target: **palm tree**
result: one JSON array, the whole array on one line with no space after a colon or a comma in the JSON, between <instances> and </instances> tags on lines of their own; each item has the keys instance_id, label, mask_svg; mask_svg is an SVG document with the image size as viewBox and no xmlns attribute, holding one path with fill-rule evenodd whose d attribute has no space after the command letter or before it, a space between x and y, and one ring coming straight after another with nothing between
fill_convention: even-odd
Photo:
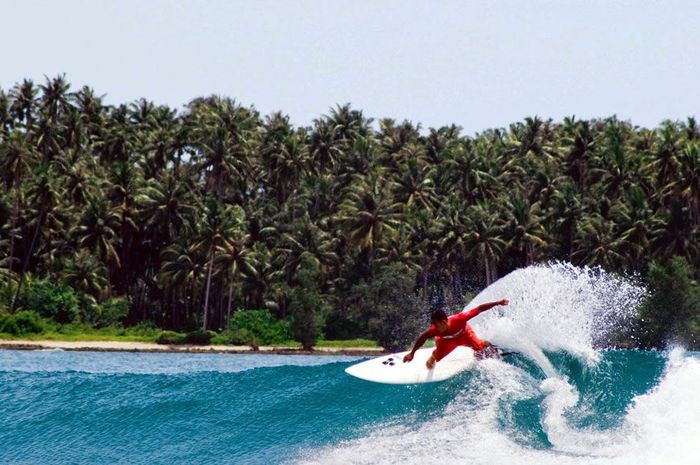
<instances>
[{"instance_id":1,"label":"palm tree","mask_svg":"<svg viewBox=\"0 0 700 465\"><path fill-rule=\"evenodd\" d=\"M484 141L473 142L467 138L452 150L450 155L440 167L438 184L443 186L443 191L448 191L453 187L459 189L462 195L468 200L469 204L475 204L478 200L490 197L489 193L494 189L488 186L495 185L496 180L487 164L487 159L479 153L483 148ZM478 145L482 149L477 149Z\"/></svg>"},{"instance_id":2,"label":"palm tree","mask_svg":"<svg viewBox=\"0 0 700 465\"><path fill-rule=\"evenodd\" d=\"M434 208L435 198L435 193L433 181L430 175L431 171L430 167L426 164L421 162L416 158L412 158L405 163L398 166L398 173L394 178L394 196L399 202L403 203L405 207L409 208L415 205L420 208L429 209Z\"/></svg>"},{"instance_id":3,"label":"palm tree","mask_svg":"<svg viewBox=\"0 0 700 465\"><path fill-rule=\"evenodd\" d=\"M447 274L450 284L449 289L458 296L449 295L447 301L458 301L463 294L462 284L464 271L467 267L473 232L469 229L468 208L464 199L458 195L452 195L443 205L438 215L434 226L435 232L435 256L428 265L429 268L439 264ZM424 281L424 293L426 293L428 272L424 271L423 275ZM429 230L425 232L430 234Z\"/></svg>"},{"instance_id":4,"label":"palm tree","mask_svg":"<svg viewBox=\"0 0 700 465\"><path fill-rule=\"evenodd\" d=\"M547 245L546 234L542 223L541 210L540 205L537 203L531 205L525 200L519 197L515 197L509 200L505 199L503 201L508 207L505 220L506 220L504 238L507 242L507 246L510 253L505 255L518 257L516 264L519 266L528 266L536 260L536 249L543 250Z\"/></svg>"},{"instance_id":5,"label":"palm tree","mask_svg":"<svg viewBox=\"0 0 700 465\"><path fill-rule=\"evenodd\" d=\"M341 206L339 221L345 231L350 242L354 246L363 254L368 273L372 273L371 267L376 247L381 245L386 238L395 234L399 219L400 204L395 203L390 193L391 184L378 173L371 173L365 178L356 176L344 202Z\"/></svg>"},{"instance_id":6,"label":"palm tree","mask_svg":"<svg viewBox=\"0 0 700 465\"><path fill-rule=\"evenodd\" d=\"M35 218L28 222L27 227L34 229L31 241L22 264L20 280L10 306L10 310L14 311L16 302L24 282L24 278L34 251L39 234L47 219L49 223L57 229L63 226L60 216L60 212L56 211L59 204L60 192L52 185L54 174L49 166L43 164L35 175L34 183L30 188L28 192L29 203L37 210Z\"/></svg>"},{"instance_id":7,"label":"palm tree","mask_svg":"<svg viewBox=\"0 0 700 465\"><path fill-rule=\"evenodd\" d=\"M245 296L245 301L247 308L255 309L259 309L272 306L273 302L267 301L267 296L275 291L275 286L280 280L280 271L274 264L270 251L262 244L258 243L251 248L248 263L249 265L247 271L243 273L242 291Z\"/></svg>"},{"instance_id":8,"label":"palm tree","mask_svg":"<svg viewBox=\"0 0 700 465\"><path fill-rule=\"evenodd\" d=\"M594 213L586 218L580 226L579 235L576 240L577 246L577 250L574 254L575 258L580 259L582 263L591 266L600 266L604 269L609 270L621 270L625 262L625 258L619 251L623 244L617 231L614 223L606 220L599 215Z\"/></svg>"},{"instance_id":9,"label":"palm tree","mask_svg":"<svg viewBox=\"0 0 700 465\"><path fill-rule=\"evenodd\" d=\"M40 111L49 119L53 121L57 121L60 115L69 111L70 107L70 95L69 93L70 85L66 80L64 75L60 75L52 79L47 78L46 83L40 86L40 90L42 95L39 101Z\"/></svg>"},{"instance_id":10,"label":"palm tree","mask_svg":"<svg viewBox=\"0 0 700 465\"><path fill-rule=\"evenodd\" d=\"M656 173L656 190L663 190L667 185L675 179L678 168L678 162L677 157L680 150L680 135L671 121L664 121L662 127L658 131L660 139L657 144L656 153L653 154L654 158L649 167Z\"/></svg>"},{"instance_id":11,"label":"palm tree","mask_svg":"<svg viewBox=\"0 0 700 465\"><path fill-rule=\"evenodd\" d=\"M79 250L77 255L66 262L60 274L61 281L67 284L85 298L94 303L104 298L108 293L108 286L107 269L103 263L95 258L92 254L85 250Z\"/></svg>"},{"instance_id":12,"label":"palm tree","mask_svg":"<svg viewBox=\"0 0 700 465\"><path fill-rule=\"evenodd\" d=\"M242 275L256 273L251 262L251 258L247 244L248 238L245 234L240 236L228 238L218 247L218 252L215 260L216 264L225 276L228 281L228 295L225 327L229 326L232 307L234 286L236 282Z\"/></svg>"},{"instance_id":13,"label":"palm tree","mask_svg":"<svg viewBox=\"0 0 700 465\"><path fill-rule=\"evenodd\" d=\"M480 260L483 264L486 283L487 287L498 278L496 265L498 261L502 256L506 243L502 236L502 227L499 223L498 216L488 210L486 204L479 204L470 207L467 215L469 234L469 250L468 257L476 262Z\"/></svg>"},{"instance_id":14,"label":"palm tree","mask_svg":"<svg viewBox=\"0 0 700 465\"><path fill-rule=\"evenodd\" d=\"M299 191L295 197L294 205L307 212L314 221L325 220L337 211L343 199L344 187L334 175L328 174L307 176L303 181Z\"/></svg>"},{"instance_id":15,"label":"palm tree","mask_svg":"<svg viewBox=\"0 0 700 465\"><path fill-rule=\"evenodd\" d=\"M82 206L86 203L87 197L93 193L96 188L95 183L96 179L88 171L88 169L82 161L67 164L64 168L65 172L64 182L67 197L73 206Z\"/></svg>"},{"instance_id":16,"label":"palm tree","mask_svg":"<svg viewBox=\"0 0 700 465\"><path fill-rule=\"evenodd\" d=\"M288 231L283 234L276 249L283 261L282 269L286 277L286 281L290 284L292 283L296 272L303 260L308 260L323 272L328 273L331 268L337 265L339 258L334 249L334 241L331 235L312 222L308 213L288 227Z\"/></svg>"},{"instance_id":17,"label":"palm tree","mask_svg":"<svg viewBox=\"0 0 700 465\"><path fill-rule=\"evenodd\" d=\"M14 122L12 116L10 112L10 108L11 104L9 96L0 88L0 143L4 143L9 133L12 129Z\"/></svg>"},{"instance_id":18,"label":"palm tree","mask_svg":"<svg viewBox=\"0 0 700 465\"><path fill-rule=\"evenodd\" d=\"M309 137L309 145L308 147L310 158L319 173L323 173L327 170L333 168L337 163L343 149L341 144L336 141L334 130L328 121L324 119L313 120L315 121Z\"/></svg>"},{"instance_id":19,"label":"palm tree","mask_svg":"<svg viewBox=\"0 0 700 465\"><path fill-rule=\"evenodd\" d=\"M110 170L109 188L109 198L114 212L119 218L119 240L120 248L119 255L121 292L127 292L132 277L131 274L132 270L129 252L140 231L136 198L141 183L140 174L132 165L124 162L115 162Z\"/></svg>"},{"instance_id":20,"label":"palm tree","mask_svg":"<svg viewBox=\"0 0 700 465\"><path fill-rule=\"evenodd\" d=\"M680 197L686 201L690 221L693 226L700 226L700 145L696 140L686 146L679 159L680 167L680 179L668 187L677 185Z\"/></svg>"},{"instance_id":21,"label":"palm tree","mask_svg":"<svg viewBox=\"0 0 700 465\"><path fill-rule=\"evenodd\" d=\"M79 115L80 125L81 129L86 140L91 142L102 138L104 134L104 126L106 118L106 109L102 102L103 96L96 95L94 90L88 86L84 86L78 91L70 96L73 101Z\"/></svg>"},{"instance_id":22,"label":"palm tree","mask_svg":"<svg viewBox=\"0 0 700 465\"><path fill-rule=\"evenodd\" d=\"M21 124L25 129L29 129L33 127L34 123L36 102L36 98L38 91L31 80L25 79L22 83L17 85L10 91L10 95L12 102L10 109L11 114L17 123L17 125Z\"/></svg>"},{"instance_id":23,"label":"palm tree","mask_svg":"<svg viewBox=\"0 0 700 465\"><path fill-rule=\"evenodd\" d=\"M330 115L325 118L332 128L335 139L348 145L352 145L353 141L359 138L367 137L370 133L370 125L372 120L364 117L362 111L352 110L350 104L338 105L330 110Z\"/></svg>"},{"instance_id":24,"label":"palm tree","mask_svg":"<svg viewBox=\"0 0 700 465\"><path fill-rule=\"evenodd\" d=\"M517 184L527 185L529 179L538 173L546 173L551 174L557 165L558 160L552 140L553 134L551 121L544 121L537 117L532 118L528 117L524 123L518 123L511 125L510 130L505 135L502 142L503 148L497 152L499 159L499 179L503 184L513 186Z\"/></svg>"},{"instance_id":25,"label":"palm tree","mask_svg":"<svg viewBox=\"0 0 700 465\"><path fill-rule=\"evenodd\" d=\"M620 230L619 243L620 252L625 258L626 265L640 271L649 259L650 243L652 236L652 229L656 221L653 216L653 212L649 206L647 196L639 186L632 186L625 199L616 202L611 209L611 217Z\"/></svg>"},{"instance_id":26,"label":"palm tree","mask_svg":"<svg viewBox=\"0 0 700 465\"><path fill-rule=\"evenodd\" d=\"M171 172L167 172L163 179L149 179L144 185L140 187L134 199L138 208L138 216L144 231L146 243L155 250L161 250L176 239L179 234L186 234L192 230L196 211L191 187L186 179L179 179Z\"/></svg>"},{"instance_id":27,"label":"palm tree","mask_svg":"<svg viewBox=\"0 0 700 465\"><path fill-rule=\"evenodd\" d=\"M13 131L5 144L0 144L0 159L2 163L3 172L6 173L5 182L6 187L14 185L15 203L10 231L9 260L9 274L11 275L13 271L13 264L16 259L14 255L15 249L16 232L22 200L22 181L24 174L32 169L37 154L27 137L26 134L20 131Z\"/></svg>"},{"instance_id":28,"label":"palm tree","mask_svg":"<svg viewBox=\"0 0 700 465\"><path fill-rule=\"evenodd\" d=\"M73 236L77 238L79 247L89 249L99 257L102 262L111 268L111 275L122 267L116 247L118 243L118 232L121 222L121 218L118 212L110 209L107 200L99 194L88 196L86 207L78 224L74 227Z\"/></svg>"},{"instance_id":29,"label":"palm tree","mask_svg":"<svg viewBox=\"0 0 700 465\"><path fill-rule=\"evenodd\" d=\"M301 178L308 170L307 163L308 155L304 131L294 131L289 122L289 117L276 113L266 119L264 126L264 132L259 150L266 183L274 194L278 204L283 204L298 186Z\"/></svg>"},{"instance_id":30,"label":"palm tree","mask_svg":"<svg viewBox=\"0 0 700 465\"><path fill-rule=\"evenodd\" d=\"M686 257L690 263L696 263L700 256L700 245L694 240L696 236L693 232L689 216L689 211L685 207L679 198L673 198L667 211L663 211L657 218L653 226L652 235L652 247L658 259L667 259L675 255Z\"/></svg>"},{"instance_id":31,"label":"palm tree","mask_svg":"<svg viewBox=\"0 0 700 465\"><path fill-rule=\"evenodd\" d=\"M424 140L426 158L430 165L435 166L439 165L444 160L449 157L454 146L459 143L460 134L461 128L453 124L453 125L438 129L430 128L428 136Z\"/></svg>"},{"instance_id":32,"label":"palm tree","mask_svg":"<svg viewBox=\"0 0 700 465\"><path fill-rule=\"evenodd\" d=\"M181 148L178 138L178 126L179 122L176 117L176 111L163 106L156 107L153 103L141 98L139 101L131 106L131 120L138 129L135 134L134 148L139 155L139 162L143 169L145 178L150 179L161 175L170 162L174 162L176 154Z\"/></svg>"},{"instance_id":33,"label":"palm tree","mask_svg":"<svg viewBox=\"0 0 700 465\"><path fill-rule=\"evenodd\" d=\"M545 223L548 236L554 238L559 249L556 256L569 261L573 261L573 254L575 250L574 243L580 221L585 212L583 202L580 191L573 182L565 178L560 178L555 181L554 190L551 197L548 209L545 214L546 219Z\"/></svg>"},{"instance_id":34,"label":"palm tree","mask_svg":"<svg viewBox=\"0 0 700 465\"><path fill-rule=\"evenodd\" d=\"M423 270L428 263L428 256L422 248L414 246L411 239L408 225L402 223L399 227L397 234L389 237L385 245L378 249L376 262L379 267L398 262L403 264L408 269L419 271Z\"/></svg>"},{"instance_id":35,"label":"palm tree","mask_svg":"<svg viewBox=\"0 0 700 465\"><path fill-rule=\"evenodd\" d=\"M64 221L63 214L60 210L63 191L60 187L55 185L55 173L50 166L42 165L35 173L35 177L27 192L29 203L35 211L35 216L27 224L28 228L34 228L33 234L23 265L23 274L29 266L30 258L33 256L37 240L42 229L45 225L49 225L51 231L62 230Z\"/></svg>"},{"instance_id":36,"label":"palm tree","mask_svg":"<svg viewBox=\"0 0 700 465\"><path fill-rule=\"evenodd\" d=\"M196 305L198 292L204 272L204 258L196 248L179 241L163 251L161 266L156 277L159 286L171 299L183 304L184 310L184 320L188 321L191 310ZM173 325L177 327L179 322L177 317L180 313L179 306L172 311Z\"/></svg>"},{"instance_id":37,"label":"palm tree","mask_svg":"<svg viewBox=\"0 0 700 465\"><path fill-rule=\"evenodd\" d=\"M203 313L202 329L207 329L207 321L212 277L214 273L213 266L218 251L227 241L240 234L243 229L245 214L240 207L222 205L214 197L207 197L203 206L202 218L198 226L197 235L197 241L191 246L206 257L207 263L205 298Z\"/></svg>"},{"instance_id":38,"label":"palm tree","mask_svg":"<svg viewBox=\"0 0 700 465\"><path fill-rule=\"evenodd\" d=\"M352 145L342 152L342 157L336 166L335 175L337 184L343 189L352 184L354 176L365 177L370 173L372 167L376 165L377 159L379 155L378 147L372 138L364 137L359 137L353 141Z\"/></svg>"},{"instance_id":39,"label":"palm tree","mask_svg":"<svg viewBox=\"0 0 700 465\"><path fill-rule=\"evenodd\" d=\"M249 159L250 147L254 141L257 122L257 113L239 106L234 100L212 97L204 100L196 100L189 105L190 112L189 123L192 127L191 134L194 166L197 171L205 174L207 192L213 193L220 199L224 198L227 184L237 187L234 196L240 204L247 193L247 180L251 176Z\"/></svg>"},{"instance_id":40,"label":"palm tree","mask_svg":"<svg viewBox=\"0 0 700 465\"><path fill-rule=\"evenodd\" d=\"M566 173L573 181L577 186L579 190L583 190L586 185L589 174L591 158L596 147L596 139L591 129L589 122L585 121L576 121L574 117L568 118L567 116L564 120L560 145L558 149L563 155L566 168Z\"/></svg>"},{"instance_id":41,"label":"palm tree","mask_svg":"<svg viewBox=\"0 0 700 465\"><path fill-rule=\"evenodd\" d=\"M135 128L130 124L129 117L129 108L125 105L119 105L118 107L109 109L105 119L100 128L100 136L94 147L98 152L104 165L108 166L115 162L130 162L132 158Z\"/></svg>"},{"instance_id":42,"label":"palm tree","mask_svg":"<svg viewBox=\"0 0 700 465\"><path fill-rule=\"evenodd\" d=\"M621 192L629 190L632 179L639 179L636 163L639 159L628 155L627 140L629 136L630 128L614 120L606 122L605 131L605 137L599 147L601 151L600 157L595 160L596 166L590 170L590 182L594 184L600 183L599 191L609 198L616 198Z\"/></svg>"},{"instance_id":43,"label":"palm tree","mask_svg":"<svg viewBox=\"0 0 700 465\"><path fill-rule=\"evenodd\" d=\"M385 161L389 163L393 161L401 161L403 157L399 154L407 149L419 147L418 143L418 139L420 135L420 125L414 126L411 122L405 121L397 126L393 120L389 119L384 119L380 121L380 131L377 135L380 139L380 145L383 152L389 157Z\"/></svg>"}]
</instances>

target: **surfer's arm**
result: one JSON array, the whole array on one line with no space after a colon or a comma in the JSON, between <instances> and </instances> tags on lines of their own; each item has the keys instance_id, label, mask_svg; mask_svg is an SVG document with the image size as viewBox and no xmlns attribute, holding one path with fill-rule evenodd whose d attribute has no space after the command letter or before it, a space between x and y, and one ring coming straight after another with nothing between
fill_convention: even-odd
<instances>
[{"instance_id":1,"label":"surfer's arm","mask_svg":"<svg viewBox=\"0 0 700 465\"><path fill-rule=\"evenodd\" d=\"M413 358L416 351L421 348L428 339L433 336L431 331L427 330L419 336L413 348L410 353L406 354L403 359L404 362L410 362Z\"/></svg>"},{"instance_id":2,"label":"surfer's arm","mask_svg":"<svg viewBox=\"0 0 700 465\"><path fill-rule=\"evenodd\" d=\"M467 320L472 318L476 316L485 311L489 310L495 306L508 305L509 303L508 299L503 299L498 301L485 303L478 306L470 310L466 313L465 319Z\"/></svg>"}]
</instances>

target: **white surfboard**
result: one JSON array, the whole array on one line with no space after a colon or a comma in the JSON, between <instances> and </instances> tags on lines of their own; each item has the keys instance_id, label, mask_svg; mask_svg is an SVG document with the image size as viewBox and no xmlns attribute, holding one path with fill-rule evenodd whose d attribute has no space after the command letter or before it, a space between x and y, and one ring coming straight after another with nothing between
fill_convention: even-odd
<instances>
[{"instance_id":1,"label":"white surfboard","mask_svg":"<svg viewBox=\"0 0 700 465\"><path fill-rule=\"evenodd\" d=\"M450 378L463 371L472 367L475 359L472 349L463 346L459 346L437 363L434 368L429 370L425 365L433 350L432 348L419 349L411 362L403 363L403 357L409 351L379 357L356 364L346 368L345 372L360 379L379 383L392 384L410 384L443 381Z\"/></svg>"}]
</instances>

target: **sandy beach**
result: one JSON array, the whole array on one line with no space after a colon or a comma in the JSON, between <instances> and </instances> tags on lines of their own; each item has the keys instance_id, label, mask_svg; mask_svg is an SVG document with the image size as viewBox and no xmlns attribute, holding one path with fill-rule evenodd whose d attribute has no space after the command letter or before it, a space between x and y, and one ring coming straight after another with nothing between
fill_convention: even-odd
<instances>
[{"instance_id":1,"label":"sandy beach","mask_svg":"<svg viewBox=\"0 0 700 465\"><path fill-rule=\"evenodd\" d=\"M384 349L377 347L319 347L312 351L305 351L301 349L290 347L260 346L256 350L249 346L210 345L206 346L184 345L164 345L153 343L112 341L79 341L27 340L1 340L0 349L21 350L52 350L85 351L132 352L160 352L183 353L219 353L242 354L246 353L263 354L338 355L377 355L385 353Z\"/></svg>"}]
</instances>

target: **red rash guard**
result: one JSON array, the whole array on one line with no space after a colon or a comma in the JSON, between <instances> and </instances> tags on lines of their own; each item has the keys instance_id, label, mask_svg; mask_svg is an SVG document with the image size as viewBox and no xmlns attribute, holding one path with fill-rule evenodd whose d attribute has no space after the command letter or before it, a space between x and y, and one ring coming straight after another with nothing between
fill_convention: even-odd
<instances>
[{"instance_id":1,"label":"red rash guard","mask_svg":"<svg viewBox=\"0 0 700 465\"><path fill-rule=\"evenodd\" d=\"M475 351L479 351L488 346L488 343L478 338L467 321L480 313L478 307L468 311L449 316L447 322L448 328L445 333L439 334L434 324L429 328L427 336L435 338L436 347L434 353L435 358L438 362L458 346L467 346L471 348Z\"/></svg>"}]
</instances>

